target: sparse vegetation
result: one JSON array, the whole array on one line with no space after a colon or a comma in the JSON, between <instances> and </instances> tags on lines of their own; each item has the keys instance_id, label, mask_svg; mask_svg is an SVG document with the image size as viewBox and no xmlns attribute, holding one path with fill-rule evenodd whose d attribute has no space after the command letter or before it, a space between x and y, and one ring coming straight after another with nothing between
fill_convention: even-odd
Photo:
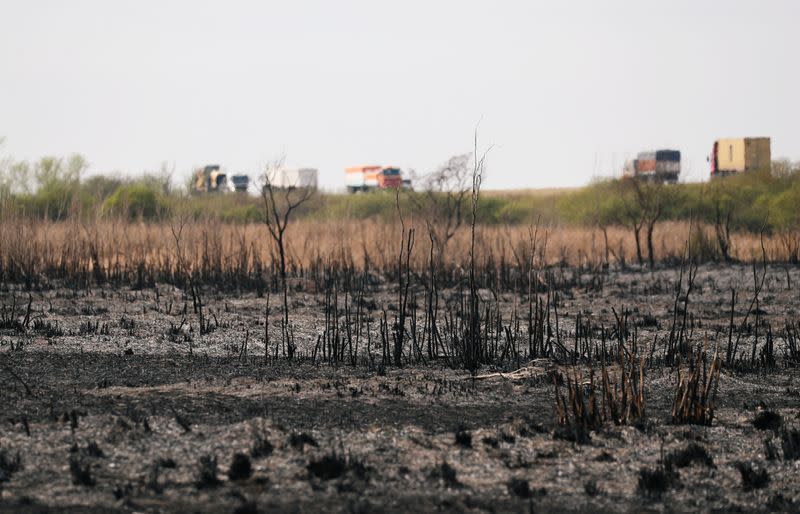
<instances>
[{"instance_id":1,"label":"sparse vegetation","mask_svg":"<svg viewBox=\"0 0 800 514\"><path fill-rule=\"evenodd\" d=\"M14 474L22 469L21 459L19 453L17 453L12 456L9 451L3 448L0 448L0 485L5 482L8 482Z\"/></svg>"},{"instance_id":2,"label":"sparse vegetation","mask_svg":"<svg viewBox=\"0 0 800 514\"><path fill-rule=\"evenodd\" d=\"M448 462L444 461L432 469L430 471L429 475L431 479L438 482L445 487L452 488L460 488L462 485L457 478L458 472ZM524 486L519 485L520 489L514 492L516 495L520 491L524 491Z\"/></svg>"},{"instance_id":3,"label":"sparse vegetation","mask_svg":"<svg viewBox=\"0 0 800 514\"><path fill-rule=\"evenodd\" d=\"M643 468L639 471L638 484L638 489L641 494L651 498L659 498L670 489L674 487L678 482L678 477L676 473L667 469L663 466L659 466L653 469Z\"/></svg>"},{"instance_id":4,"label":"sparse vegetation","mask_svg":"<svg viewBox=\"0 0 800 514\"><path fill-rule=\"evenodd\" d=\"M779 413L768 410L762 410L757 413L753 421L753 425L760 430L770 430L777 431L783 425L783 420Z\"/></svg>"},{"instance_id":5,"label":"sparse vegetation","mask_svg":"<svg viewBox=\"0 0 800 514\"><path fill-rule=\"evenodd\" d=\"M323 480L330 480L342 477L346 474L350 474L360 479L365 479L367 475L367 469L361 461L350 456L345 456L334 453L331 453L310 461L306 467L310 476Z\"/></svg>"},{"instance_id":6,"label":"sparse vegetation","mask_svg":"<svg viewBox=\"0 0 800 514\"><path fill-rule=\"evenodd\" d=\"M270 441L266 437L259 436L254 442L250 452L250 456L254 459L264 458L269 456L274 452L274 447Z\"/></svg>"},{"instance_id":7,"label":"sparse vegetation","mask_svg":"<svg viewBox=\"0 0 800 514\"><path fill-rule=\"evenodd\" d=\"M462 426L456 430L455 435L455 443L460 446L464 448L472 448L472 434Z\"/></svg>"},{"instance_id":8,"label":"sparse vegetation","mask_svg":"<svg viewBox=\"0 0 800 514\"><path fill-rule=\"evenodd\" d=\"M665 458L664 464L666 469L675 469L688 467L695 464L703 465L709 467L714 467L713 459L704 446L692 442L687 447L668 454Z\"/></svg>"},{"instance_id":9,"label":"sparse vegetation","mask_svg":"<svg viewBox=\"0 0 800 514\"><path fill-rule=\"evenodd\" d=\"M92 473L91 464L92 463L83 461L79 456L71 456L69 459L69 469L72 479L72 483L75 485L85 486L90 487L95 485L96 481Z\"/></svg>"},{"instance_id":10,"label":"sparse vegetation","mask_svg":"<svg viewBox=\"0 0 800 514\"><path fill-rule=\"evenodd\" d=\"M198 459L195 484L198 489L205 489L217 487L221 482L218 476L218 468L216 456L210 455L205 455Z\"/></svg>"},{"instance_id":11,"label":"sparse vegetation","mask_svg":"<svg viewBox=\"0 0 800 514\"><path fill-rule=\"evenodd\" d=\"M251 477L252 473L252 465L249 457L242 453L234 453L228 472L228 478L233 481L238 481L245 480Z\"/></svg>"},{"instance_id":12,"label":"sparse vegetation","mask_svg":"<svg viewBox=\"0 0 800 514\"><path fill-rule=\"evenodd\" d=\"M780 433L781 445L783 452L783 459L791 461L796 460L800 460L800 430L795 428L791 429L785 429Z\"/></svg>"},{"instance_id":13,"label":"sparse vegetation","mask_svg":"<svg viewBox=\"0 0 800 514\"><path fill-rule=\"evenodd\" d=\"M766 487L770 481L769 473L766 469L755 466L749 462L740 462L735 465L740 472L743 489L747 491L755 489L761 489Z\"/></svg>"},{"instance_id":14,"label":"sparse vegetation","mask_svg":"<svg viewBox=\"0 0 800 514\"><path fill-rule=\"evenodd\" d=\"M301 451L307 446L314 447L318 447L318 444L314 438L310 434L303 432L299 433L292 433L289 439L290 446Z\"/></svg>"},{"instance_id":15,"label":"sparse vegetation","mask_svg":"<svg viewBox=\"0 0 800 514\"><path fill-rule=\"evenodd\" d=\"M672 423L683 424L711 425L714 417L714 404L718 387L720 374L720 360L716 352L709 361L706 350L705 349L689 354L689 371L682 372L678 369L678 386L673 404L672 415Z\"/></svg>"},{"instance_id":16,"label":"sparse vegetation","mask_svg":"<svg viewBox=\"0 0 800 514\"><path fill-rule=\"evenodd\" d=\"M514 478L509 481L507 485L509 493L520 498L527 499L531 497L532 493L529 482L526 480L518 478Z\"/></svg>"}]
</instances>

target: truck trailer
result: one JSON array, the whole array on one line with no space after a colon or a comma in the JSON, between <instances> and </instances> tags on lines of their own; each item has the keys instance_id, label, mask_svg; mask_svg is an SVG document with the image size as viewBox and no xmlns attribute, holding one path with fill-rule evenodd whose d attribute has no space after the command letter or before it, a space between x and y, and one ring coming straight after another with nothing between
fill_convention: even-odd
<instances>
[{"instance_id":1,"label":"truck trailer","mask_svg":"<svg viewBox=\"0 0 800 514\"><path fill-rule=\"evenodd\" d=\"M755 137L753 138L728 138L715 141L709 158L711 177L713 178L735 174L759 171L771 172L771 143L769 137Z\"/></svg>"},{"instance_id":2,"label":"truck trailer","mask_svg":"<svg viewBox=\"0 0 800 514\"><path fill-rule=\"evenodd\" d=\"M681 153L677 150L661 149L663 150L640 152L635 159L626 162L623 169L623 175L629 177L653 182L666 183L673 183L677 182L681 169Z\"/></svg>"},{"instance_id":3,"label":"truck trailer","mask_svg":"<svg viewBox=\"0 0 800 514\"><path fill-rule=\"evenodd\" d=\"M281 167L272 167L266 173L266 179L271 187L278 189L286 189L307 188L316 190L318 186L318 170L314 168L289 169Z\"/></svg>"},{"instance_id":4,"label":"truck trailer","mask_svg":"<svg viewBox=\"0 0 800 514\"><path fill-rule=\"evenodd\" d=\"M358 166L346 168L346 184L348 192L352 193L383 189L395 189L404 187L404 182L402 174L399 168L386 166L374 165L367 166ZM410 187L410 180L407 185Z\"/></svg>"}]
</instances>

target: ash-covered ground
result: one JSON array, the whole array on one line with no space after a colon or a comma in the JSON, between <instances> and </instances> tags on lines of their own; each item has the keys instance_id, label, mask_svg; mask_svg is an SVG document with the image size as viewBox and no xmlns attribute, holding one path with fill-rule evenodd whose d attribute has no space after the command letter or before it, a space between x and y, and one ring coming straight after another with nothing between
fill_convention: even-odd
<instances>
[{"instance_id":1,"label":"ash-covered ground","mask_svg":"<svg viewBox=\"0 0 800 514\"><path fill-rule=\"evenodd\" d=\"M699 269L687 308L692 343L725 346L729 338L732 288L738 291L733 317L743 356L749 357L755 340L758 363L770 339L775 365L724 366L714 398L715 413L711 426L672 423L672 408L681 364L667 366L657 358L676 318L678 269L604 272L601 287L590 274L558 293L562 345L569 349L578 314L600 326L611 327L626 310L645 354L652 353L645 372L646 418L628 426L609 423L590 432L581 445L564 437L556 422L554 382L574 372L570 363L547 357L482 367L474 375L449 365L446 358L407 363L401 368L360 357L356 365L320 363L318 344L324 322L325 294L291 293L293 337L298 349L294 360L264 356L265 299L252 294L203 292L208 333L201 334L189 297L170 285L140 291L99 288L88 290L3 291L0 339L0 510L10 512L256 512L489 511L493 512L634 511L800 511L800 374L791 359L788 328L798 319L800 269L770 266L756 302L751 302L759 279L748 266L704 266ZM391 314L396 298L388 284L360 300L374 318L372 348L360 350L380 359L379 319L384 308ZM527 303L524 295L497 294L502 313L523 312ZM270 329L271 346L280 339L279 312L273 295Z\"/></svg>"}]
</instances>

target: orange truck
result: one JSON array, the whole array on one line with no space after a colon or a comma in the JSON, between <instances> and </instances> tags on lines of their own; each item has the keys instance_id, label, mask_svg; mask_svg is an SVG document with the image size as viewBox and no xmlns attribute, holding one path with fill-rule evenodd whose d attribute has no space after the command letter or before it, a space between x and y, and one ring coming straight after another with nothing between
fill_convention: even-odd
<instances>
[{"instance_id":1,"label":"orange truck","mask_svg":"<svg viewBox=\"0 0 800 514\"><path fill-rule=\"evenodd\" d=\"M348 192L352 193L382 189L396 189L404 186L402 174L399 168L386 166L372 165L368 166L361 166L349 167L345 169L346 175L346 184Z\"/></svg>"}]
</instances>

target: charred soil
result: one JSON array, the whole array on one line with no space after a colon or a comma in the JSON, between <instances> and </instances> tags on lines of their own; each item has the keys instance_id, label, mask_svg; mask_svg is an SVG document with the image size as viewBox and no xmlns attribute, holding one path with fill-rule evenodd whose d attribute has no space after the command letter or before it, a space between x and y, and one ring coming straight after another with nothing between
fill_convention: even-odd
<instances>
[{"instance_id":1,"label":"charred soil","mask_svg":"<svg viewBox=\"0 0 800 514\"><path fill-rule=\"evenodd\" d=\"M0 343L0 510L7 512L273 512L538 511L797 511L800 507L800 378L796 331L800 270L770 265L760 287L752 267L731 265L682 269L588 271L561 269L572 278L549 292L520 293L479 291L482 308L491 313L482 338L493 349L473 374L463 369L447 333L434 353L425 339L424 289L410 289L407 335L401 336L400 367L386 348L396 340L397 293L380 281L359 294L340 292L333 309L330 292L291 291L291 329L283 329L274 296L270 316L265 318L265 299L255 294L205 291L200 315L187 292L166 284L140 290L54 288L35 292L12 288L1 293ZM556 389L570 410L577 402L610 401L601 390L601 368L607 365L611 379L626 371L612 357L615 348L635 353L632 369L641 371L644 411L627 417L585 417L580 437L558 417ZM709 388L710 423L693 424L676 414L676 396L694 364L712 371L712 356L719 358L719 376ZM442 291L441 327L452 326L445 306L462 301L458 287ZM531 351L533 307L542 312L542 345ZM579 394L567 403L567 387L574 376ZM294 345L289 359L283 345Z\"/></svg>"}]
</instances>

